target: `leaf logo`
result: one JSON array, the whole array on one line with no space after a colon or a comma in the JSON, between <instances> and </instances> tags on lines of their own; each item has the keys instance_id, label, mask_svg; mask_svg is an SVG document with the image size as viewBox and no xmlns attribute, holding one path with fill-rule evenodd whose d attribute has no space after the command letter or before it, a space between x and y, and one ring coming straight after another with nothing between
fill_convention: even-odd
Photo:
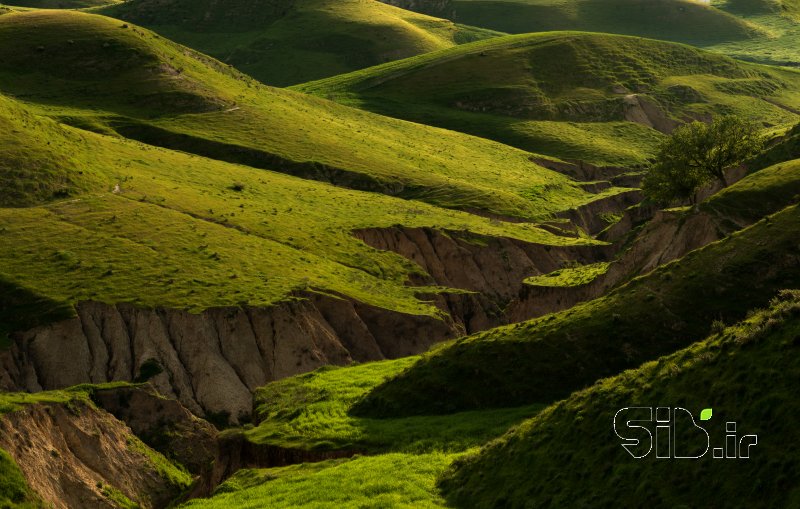
<instances>
[{"instance_id":1,"label":"leaf logo","mask_svg":"<svg viewBox=\"0 0 800 509\"><path fill-rule=\"evenodd\" d=\"M701 411L700 415L700 419L701 421L705 421L710 420L713 414L713 412L712 408L706 408Z\"/></svg>"}]
</instances>

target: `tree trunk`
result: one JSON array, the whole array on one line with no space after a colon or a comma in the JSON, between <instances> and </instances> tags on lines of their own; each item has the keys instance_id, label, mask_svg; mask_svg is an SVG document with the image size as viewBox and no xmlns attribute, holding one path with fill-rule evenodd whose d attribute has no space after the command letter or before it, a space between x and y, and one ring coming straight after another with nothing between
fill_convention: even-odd
<instances>
[{"instance_id":1,"label":"tree trunk","mask_svg":"<svg viewBox=\"0 0 800 509\"><path fill-rule=\"evenodd\" d=\"M725 171L724 169L720 169L720 170L716 172L716 174L718 181L722 184L723 188L724 188L728 187L728 183L726 177Z\"/></svg>"}]
</instances>

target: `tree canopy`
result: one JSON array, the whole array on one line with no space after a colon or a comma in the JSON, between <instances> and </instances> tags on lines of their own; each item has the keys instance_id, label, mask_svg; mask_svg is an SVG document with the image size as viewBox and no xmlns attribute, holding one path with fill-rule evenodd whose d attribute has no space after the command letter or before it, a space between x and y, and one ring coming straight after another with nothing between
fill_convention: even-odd
<instances>
[{"instance_id":1,"label":"tree canopy","mask_svg":"<svg viewBox=\"0 0 800 509\"><path fill-rule=\"evenodd\" d=\"M715 179L727 187L726 172L758 153L763 147L764 141L756 124L735 116L724 116L709 124L694 122L678 127L661 145L655 160L643 182L643 189L646 196L656 201L667 203L691 198L698 188Z\"/></svg>"}]
</instances>

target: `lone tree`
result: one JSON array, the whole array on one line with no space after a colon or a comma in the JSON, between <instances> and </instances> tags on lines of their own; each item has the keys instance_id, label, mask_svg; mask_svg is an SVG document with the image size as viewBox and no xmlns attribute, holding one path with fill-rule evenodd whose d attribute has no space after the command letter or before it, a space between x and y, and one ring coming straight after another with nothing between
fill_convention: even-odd
<instances>
[{"instance_id":1,"label":"lone tree","mask_svg":"<svg viewBox=\"0 0 800 509\"><path fill-rule=\"evenodd\" d=\"M718 180L724 188L728 185L725 175L726 171L758 153L763 148L764 140L760 134L757 125L735 116L724 116L709 124L695 122L678 127L661 145L655 161L643 182L643 190L646 196L656 201L668 203L680 199L690 199L701 186L714 179Z\"/></svg>"}]
</instances>

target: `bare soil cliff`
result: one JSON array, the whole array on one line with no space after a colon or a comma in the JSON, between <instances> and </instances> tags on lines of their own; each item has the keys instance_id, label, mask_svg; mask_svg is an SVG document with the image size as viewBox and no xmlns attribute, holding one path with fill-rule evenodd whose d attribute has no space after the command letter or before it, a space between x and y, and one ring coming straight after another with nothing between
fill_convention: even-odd
<instances>
[{"instance_id":1,"label":"bare soil cliff","mask_svg":"<svg viewBox=\"0 0 800 509\"><path fill-rule=\"evenodd\" d=\"M431 316L406 315L331 296L312 294L306 300L295 299L267 308L216 308L197 314L171 309L142 309L131 306L86 302L76 305L78 317L14 335L10 351L0 353L0 387L10 390L37 391L62 388L80 384L116 381L149 380L162 395L176 399L197 415L205 415L220 421L237 422L248 419L252 409L252 390L274 380L309 371L326 364L344 365L354 361L367 361L411 355L425 350L434 343L456 335L457 329L453 324Z\"/></svg>"},{"instance_id":2,"label":"bare soil cliff","mask_svg":"<svg viewBox=\"0 0 800 509\"><path fill-rule=\"evenodd\" d=\"M66 509L79 508L118 508L121 495L143 508L164 508L186 488L164 474L144 450L144 446L133 437L129 428L109 414L82 400L76 400L65 404L33 404L0 416L0 447L9 453L19 466L29 485L49 507Z\"/></svg>"},{"instance_id":3,"label":"bare soil cliff","mask_svg":"<svg viewBox=\"0 0 800 509\"><path fill-rule=\"evenodd\" d=\"M91 396L93 402L99 407L108 412L131 428L132 432L146 444L170 459L184 466L192 474L203 475L212 470L218 454L218 430L208 422L195 416L176 400L163 397L149 384L96 389Z\"/></svg>"}]
</instances>

